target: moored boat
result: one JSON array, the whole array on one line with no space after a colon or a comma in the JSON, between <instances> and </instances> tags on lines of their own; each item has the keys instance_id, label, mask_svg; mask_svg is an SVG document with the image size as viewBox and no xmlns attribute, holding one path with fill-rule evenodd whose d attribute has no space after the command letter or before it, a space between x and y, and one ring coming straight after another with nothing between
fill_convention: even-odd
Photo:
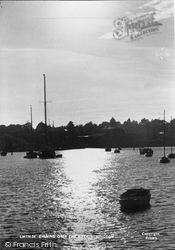
<instances>
[{"instance_id":1,"label":"moored boat","mask_svg":"<svg viewBox=\"0 0 175 250\"><path fill-rule=\"evenodd\" d=\"M45 148L45 149L40 150L38 154L40 159L46 159L55 158L56 157L55 152L53 149L49 148Z\"/></svg>"},{"instance_id":2,"label":"moored boat","mask_svg":"<svg viewBox=\"0 0 175 250\"><path fill-rule=\"evenodd\" d=\"M120 149L118 148L117 147L114 151L114 153L120 153Z\"/></svg>"},{"instance_id":3,"label":"moored boat","mask_svg":"<svg viewBox=\"0 0 175 250\"><path fill-rule=\"evenodd\" d=\"M45 146L44 148L40 150L38 154L40 159L49 159L58 157L62 157L62 154L60 154L56 155L54 149L48 146L47 129L47 112L46 107L47 103L46 98L46 85L45 74L43 75L44 77L44 108L45 124L45 137L46 143L45 141Z\"/></svg>"},{"instance_id":4,"label":"moored boat","mask_svg":"<svg viewBox=\"0 0 175 250\"><path fill-rule=\"evenodd\" d=\"M171 153L170 153L166 156L169 158L173 158L171 159L175 158L175 153L173 153L173 140L172 127L172 116L171 119Z\"/></svg>"},{"instance_id":5,"label":"moored boat","mask_svg":"<svg viewBox=\"0 0 175 250\"><path fill-rule=\"evenodd\" d=\"M150 151L149 151L144 155L147 157L152 157L153 155L154 154Z\"/></svg>"},{"instance_id":6,"label":"moored boat","mask_svg":"<svg viewBox=\"0 0 175 250\"><path fill-rule=\"evenodd\" d=\"M169 158L173 158L171 159L175 158L175 153L171 153L166 156Z\"/></svg>"},{"instance_id":7,"label":"moored boat","mask_svg":"<svg viewBox=\"0 0 175 250\"><path fill-rule=\"evenodd\" d=\"M62 153L61 155L60 153L56 155L56 158L61 158L62 157Z\"/></svg>"},{"instance_id":8,"label":"moored boat","mask_svg":"<svg viewBox=\"0 0 175 250\"><path fill-rule=\"evenodd\" d=\"M149 189L139 188L135 189L128 189L127 191L120 195L119 203L120 203L122 211L123 210L132 211L137 210L144 209L148 207L149 207L150 203L151 194Z\"/></svg>"},{"instance_id":9,"label":"moored boat","mask_svg":"<svg viewBox=\"0 0 175 250\"><path fill-rule=\"evenodd\" d=\"M26 156L23 157L25 158L32 159L33 158L37 158L38 154L38 153L32 150L28 151L30 152L26 152Z\"/></svg>"},{"instance_id":10,"label":"moored boat","mask_svg":"<svg viewBox=\"0 0 175 250\"><path fill-rule=\"evenodd\" d=\"M7 155L7 151L3 150L2 150L0 154L2 155L0 156L6 156Z\"/></svg>"},{"instance_id":11,"label":"moored boat","mask_svg":"<svg viewBox=\"0 0 175 250\"><path fill-rule=\"evenodd\" d=\"M146 158L147 157L152 157L153 155L153 151L149 146L149 120L147 123L147 145L148 143L147 147L142 148L141 150L140 148L140 154L144 154Z\"/></svg>"},{"instance_id":12,"label":"moored boat","mask_svg":"<svg viewBox=\"0 0 175 250\"><path fill-rule=\"evenodd\" d=\"M105 149L106 152L110 152L111 150L111 148L105 148Z\"/></svg>"},{"instance_id":13,"label":"moored boat","mask_svg":"<svg viewBox=\"0 0 175 250\"><path fill-rule=\"evenodd\" d=\"M164 112L164 118L163 122L164 126L164 133L163 131L164 139L164 156L160 158L162 159L159 160L160 163L170 163L170 162L169 158L165 156L165 131L166 133L165 128L165 123L166 125L165 116L165 109Z\"/></svg>"},{"instance_id":14,"label":"moored boat","mask_svg":"<svg viewBox=\"0 0 175 250\"><path fill-rule=\"evenodd\" d=\"M32 118L32 106L30 106L31 119L31 123L30 127L31 129L31 148L27 153L26 151L26 155L23 157L28 159L37 158L38 154L37 152L33 151L33 133Z\"/></svg>"},{"instance_id":15,"label":"moored boat","mask_svg":"<svg viewBox=\"0 0 175 250\"><path fill-rule=\"evenodd\" d=\"M56 154L54 150L55 149L50 148L47 148L40 150L38 154L39 158L42 159L48 159L57 158L61 158L62 156L62 154L58 153L60 154Z\"/></svg>"},{"instance_id":16,"label":"moored boat","mask_svg":"<svg viewBox=\"0 0 175 250\"><path fill-rule=\"evenodd\" d=\"M153 154L153 150L151 148L147 147L142 147L144 148L139 148L139 150L140 154L144 154L143 155L147 153L148 153L148 152Z\"/></svg>"},{"instance_id":17,"label":"moored boat","mask_svg":"<svg viewBox=\"0 0 175 250\"><path fill-rule=\"evenodd\" d=\"M161 157L160 161L159 159L160 163L169 163L170 161L168 157L164 156L162 157Z\"/></svg>"}]
</instances>

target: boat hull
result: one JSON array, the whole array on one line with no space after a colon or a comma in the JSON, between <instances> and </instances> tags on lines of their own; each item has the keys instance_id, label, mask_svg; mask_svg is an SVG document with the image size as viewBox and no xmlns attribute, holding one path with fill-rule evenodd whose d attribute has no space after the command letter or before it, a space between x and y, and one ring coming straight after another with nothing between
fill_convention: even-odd
<instances>
[{"instance_id":1,"label":"boat hull","mask_svg":"<svg viewBox=\"0 0 175 250\"><path fill-rule=\"evenodd\" d=\"M29 159L37 158L38 157L38 153L36 152L28 152L27 151L26 156L23 157Z\"/></svg>"},{"instance_id":2,"label":"boat hull","mask_svg":"<svg viewBox=\"0 0 175 250\"><path fill-rule=\"evenodd\" d=\"M58 154L57 153L56 158L61 158L62 156L62 154Z\"/></svg>"},{"instance_id":3,"label":"boat hull","mask_svg":"<svg viewBox=\"0 0 175 250\"><path fill-rule=\"evenodd\" d=\"M5 151L1 151L1 156L6 156L7 154L7 152Z\"/></svg>"},{"instance_id":4,"label":"boat hull","mask_svg":"<svg viewBox=\"0 0 175 250\"><path fill-rule=\"evenodd\" d=\"M175 158L175 153L171 153L166 156L169 158Z\"/></svg>"},{"instance_id":5,"label":"boat hull","mask_svg":"<svg viewBox=\"0 0 175 250\"><path fill-rule=\"evenodd\" d=\"M131 190L127 190L127 192L123 193L120 197L119 201L122 210L131 211L135 211L144 209L149 207L150 205L151 194L149 190L145 189L129 189Z\"/></svg>"},{"instance_id":6,"label":"boat hull","mask_svg":"<svg viewBox=\"0 0 175 250\"><path fill-rule=\"evenodd\" d=\"M55 151L53 150L47 149L46 149L39 151L39 153L38 154L40 159L51 159L56 158Z\"/></svg>"},{"instance_id":7,"label":"boat hull","mask_svg":"<svg viewBox=\"0 0 175 250\"><path fill-rule=\"evenodd\" d=\"M147 153L152 153L153 155L153 150L150 148L139 148L139 150L140 154L144 154L143 155Z\"/></svg>"},{"instance_id":8,"label":"boat hull","mask_svg":"<svg viewBox=\"0 0 175 250\"><path fill-rule=\"evenodd\" d=\"M169 158L164 156L165 157L161 157L160 162L161 163L170 163L170 162Z\"/></svg>"},{"instance_id":9,"label":"boat hull","mask_svg":"<svg viewBox=\"0 0 175 250\"><path fill-rule=\"evenodd\" d=\"M119 149L115 149L114 152L115 153L120 153L120 150Z\"/></svg>"},{"instance_id":10,"label":"boat hull","mask_svg":"<svg viewBox=\"0 0 175 250\"><path fill-rule=\"evenodd\" d=\"M145 155L145 157L152 157L154 155L150 152L147 152Z\"/></svg>"}]
</instances>

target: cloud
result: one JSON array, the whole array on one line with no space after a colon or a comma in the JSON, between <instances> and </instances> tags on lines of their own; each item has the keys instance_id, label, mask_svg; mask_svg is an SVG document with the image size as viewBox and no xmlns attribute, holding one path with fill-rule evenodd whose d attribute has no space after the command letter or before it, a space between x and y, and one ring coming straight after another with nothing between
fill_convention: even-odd
<instances>
[{"instance_id":1,"label":"cloud","mask_svg":"<svg viewBox=\"0 0 175 250\"><path fill-rule=\"evenodd\" d=\"M154 8L154 9L156 13L156 19L164 19L168 18L172 16L174 16L174 0L153 0L148 3L147 3L142 6L147 7Z\"/></svg>"},{"instance_id":2,"label":"cloud","mask_svg":"<svg viewBox=\"0 0 175 250\"><path fill-rule=\"evenodd\" d=\"M161 3L162 0L153 0L149 2L148 2L142 6L148 6L152 7L156 4Z\"/></svg>"}]
</instances>

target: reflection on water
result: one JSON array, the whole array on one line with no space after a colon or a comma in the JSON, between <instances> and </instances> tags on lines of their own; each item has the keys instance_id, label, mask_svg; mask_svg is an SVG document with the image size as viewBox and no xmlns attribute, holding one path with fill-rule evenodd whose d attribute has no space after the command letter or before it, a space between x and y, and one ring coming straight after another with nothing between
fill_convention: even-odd
<instances>
[{"instance_id":1,"label":"reflection on water","mask_svg":"<svg viewBox=\"0 0 175 250\"><path fill-rule=\"evenodd\" d=\"M1 201L0 206L1 211L0 216L2 226L1 231L2 237L4 241L13 237L20 238L21 235L32 234L38 237L43 234L57 237L51 240L57 242L58 246L65 250L80 249L136 249L174 249L175 245L175 219L174 215L175 203L174 205L175 195L174 181L175 173L175 160L171 159L171 163L165 165L160 164L158 160L162 155L162 150L158 148L154 150L154 155L150 158L139 155L138 150L123 149L120 154L114 154L113 151L105 153L104 149L94 149L68 150L63 152L63 158L59 158L47 160L35 159L23 159L23 153L16 153L12 156L1 157L0 166ZM137 187L142 187L151 189L151 207L144 211L129 214L121 212L118 200L119 195L128 188Z\"/></svg>"}]
</instances>

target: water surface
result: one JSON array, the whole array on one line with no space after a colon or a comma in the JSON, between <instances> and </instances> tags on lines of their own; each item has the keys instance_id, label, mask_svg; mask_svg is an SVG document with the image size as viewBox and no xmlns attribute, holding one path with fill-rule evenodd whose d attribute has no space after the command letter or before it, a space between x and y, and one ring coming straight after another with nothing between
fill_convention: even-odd
<instances>
[{"instance_id":1,"label":"water surface","mask_svg":"<svg viewBox=\"0 0 175 250\"><path fill-rule=\"evenodd\" d=\"M34 235L36 239L27 239L27 242L33 242L48 241L57 244L43 245L33 245L33 249L62 249L67 250L92 249L96 250L117 249L151 249L166 250L175 249L175 218L174 214L175 206L174 202L175 198L175 188L174 184L175 176L175 159L168 164L159 164L159 160L163 153L163 148L155 148L153 157L146 157L139 154L138 150L124 149L120 153L106 152L102 149L91 149L71 150L63 151L63 158L50 159L46 160L38 159L23 159L24 153L14 153L13 157L10 154L5 157L0 157L0 179L1 191L0 214L1 226L2 250L7 249L4 245L5 242L19 241L20 242L25 241L21 236L30 235ZM151 206L149 209L135 213L125 213L121 212L118 200L119 195L126 190L135 187L143 187L151 190ZM19 249L19 247L12 246L10 249ZM31 246L24 249L32 249Z\"/></svg>"}]
</instances>

